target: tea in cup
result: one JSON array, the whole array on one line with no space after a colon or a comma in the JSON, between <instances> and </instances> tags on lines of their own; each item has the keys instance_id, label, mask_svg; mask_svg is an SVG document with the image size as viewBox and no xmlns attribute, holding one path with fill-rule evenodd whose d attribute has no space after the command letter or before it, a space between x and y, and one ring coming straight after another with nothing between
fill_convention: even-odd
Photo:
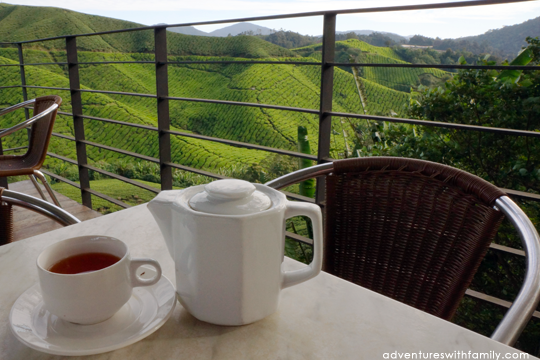
<instances>
[{"instance_id":1,"label":"tea in cup","mask_svg":"<svg viewBox=\"0 0 540 360\"><path fill-rule=\"evenodd\" d=\"M64 320L79 324L93 324L101 322L113 316L130 298L134 287L152 285L158 282L161 276L161 267L156 260L146 258L134 259L130 257L127 245L120 240L106 236L82 236L61 241L46 247L39 256L37 260L37 265L41 290L45 307L50 313ZM137 269L143 265L150 265L156 269L156 275L150 279L143 279L137 276Z\"/></svg>"}]
</instances>

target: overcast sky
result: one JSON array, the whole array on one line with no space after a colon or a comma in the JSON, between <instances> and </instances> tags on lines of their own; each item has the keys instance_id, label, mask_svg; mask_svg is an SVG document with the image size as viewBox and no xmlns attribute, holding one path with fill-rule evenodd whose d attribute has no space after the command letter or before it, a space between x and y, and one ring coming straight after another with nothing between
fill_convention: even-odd
<instances>
[{"instance_id":1,"label":"overcast sky","mask_svg":"<svg viewBox=\"0 0 540 360\"><path fill-rule=\"evenodd\" d=\"M326 10L366 8L373 7L437 3L451 1L431 0L255 0L33 0L13 0L6 3L25 5L61 7L85 13L122 19L148 25L163 23L173 24L282 14ZM527 2L501 5L478 6L459 9L416 11L346 15L337 15L337 30L369 30L393 32L402 35L410 35L419 34L432 37L451 38L482 34L488 30L516 24L540 16L540 0ZM302 34L317 35L322 34L322 17L310 17L302 19L262 21L256 23L269 28L291 30ZM229 25L196 26L200 30L208 32Z\"/></svg>"}]
</instances>

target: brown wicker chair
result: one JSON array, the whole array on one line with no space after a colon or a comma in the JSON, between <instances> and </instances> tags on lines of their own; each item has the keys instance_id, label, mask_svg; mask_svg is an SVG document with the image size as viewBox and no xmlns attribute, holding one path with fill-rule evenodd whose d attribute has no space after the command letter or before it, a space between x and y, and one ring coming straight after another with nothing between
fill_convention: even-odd
<instances>
[{"instance_id":1,"label":"brown wicker chair","mask_svg":"<svg viewBox=\"0 0 540 360\"><path fill-rule=\"evenodd\" d=\"M8 129L0 131L0 139L21 129L26 128L31 126L31 132L28 149L26 153L22 155L0 155L0 177L29 175L41 196L45 199L44 195L37 183L35 177L38 177L43 183L54 203L58 206L60 205L45 177L39 170L45 159L57 112L62 100L59 96L51 95L36 98L7 108L0 111L0 116L16 110L34 104L33 117Z\"/></svg>"},{"instance_id":2,"label":"brown wicker chair","mask_svg":"<svg viewBox=\"0 0 540 360\"><path fill-rule=\"evenodd\" d=\"M337 161L300 170L267 183L267 185L279 189L306 179L324 175L326 179L325 238L323 270L442 318L449 319L453 316L492 240L503 218L503 212L508 215L506 205L517 211L521 211L502 191L493 185L469 173L447 166L422 160L387 157L373 157ZM498 335L497 341L513 343L540 300L540 244L537 232L522 211L520 220L528 223L529 229L517 229L530 232L531 256L537 262L529 265L529 283L533 288L524 308L514 309L522 322L510 337ZM524 310L528 315L522 319Z\"/></svg>"}]
</instances>

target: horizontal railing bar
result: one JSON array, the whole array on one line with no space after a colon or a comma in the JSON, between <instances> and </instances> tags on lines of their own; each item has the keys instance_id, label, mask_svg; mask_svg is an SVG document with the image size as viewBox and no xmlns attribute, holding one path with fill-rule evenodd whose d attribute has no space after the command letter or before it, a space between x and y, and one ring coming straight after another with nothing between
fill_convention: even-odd
<instances>
[{"instance_id":1,"label":"horizontal railing bar","mask_svg":"<svg viewBox=\"0 0 540 360\"><path fill-rule=\"evenodd\" d=\"M415 64L389 63L385 64L379 63L340 63L330 62L326 65L333 66L338 66L347 67L351 66L364 67L378 67L401 68L427 68L450 69L465 69L504 70L514 70L539 71L538 66L520 66L510 65L506 66L502 65L460 65L438 64ZM232 61L168 61L167 64L278 64L301 65L321 65L320 62L284 61ZM79 65L119 64L151 64L155 65L156 61L104 61L102 62L80 62ZM68 62L60 62L56 63L41 63L19 64L0 64L0 67L5 66L27 66L50 65L68 65Z\"/></svg>"},{"instance_id":2,"label":"horizontal railing bar","mask_svg":"<svg viewBox=\"0 0 540 360\"><path fill-rule=\"evenodd\" d=\"M322 62L313 62L291 61L234 61L229 61L167 61L166 64L274 64L297 65L316 65L321 66Z\"/></svg>"},{"instance_id":3,"label":"horizontal railing bar","mask_svg":"<svg viewBox=\"0 0 540 360\"><path fill-rule=\"evenodd\" d=\"M399 63L393 64L362 63L327 63L327 65L332 66L341 66L345 67L347 66L378 67L401 68L427 68L450 69L469 69L500 70L525 70L540 71L540 66L515 66L493 65L454 65L432 64L403 64Z\"/></svg>"},{"instance_id":4,"label":"horizontal railing bar","mask_svg":"<svg viewBox=\"0 0 540 360\"><path fill-rule=\"evenodd\" d=\"M42 168L41 167L40 171L49 176L63 182L68 184L79 189L80 189L80 185L72 181L61 176L51 172Z\"/></svg>"},{"instance_id":5,"label":"horizontal railing bar","mask_svg":"<svg viewBox=\"0 0 540 360\"><path fill-rule=\"evenodd\" d=\"M145 184L141 183L120 175L89 165L82 165L82 167L86 168L93 171L100 173L107 176L124 182L138 187L156 194L160 192L160 190Z\"/></svg>"},{"instance_id":6,"label":"horizontal railing bar","mask_svg":"<svg viewBox=\"0 0 540 360\"><path fill-rule=\"evenodd\" d=\"M301 108L282 106L262 104L241 102L219 100L205 99L195 98L173 97L169 96L167 97L163 97L163 99L175 100L184 101L191 101L196 102L211 103L229 105L245 106L250 107L263 108L288 111L309 113L312 114L319 114L319 110Z\"/></svg>"},{"instance_id":7,"label":"horizontal railing bar","mask_svg":"<svg viewBox=\"0 0 540 360\"><path fill-rule=\"evenodd\" d=\"M169 162L165 162L164 165L174 168L186 171L195 173L209 177L217 179L230 179L230 177L220 175L203 170L198 169L186 166L173 163Z\"/></svg>"},{"instance_id":8,"label":"horizontal railing bar","mask_svg":"<svg viewBox=\"0 0 540 360\"><path fill-rule=\"evenodd\" d=\"M154 61L104 61L100 62L80 62L77 64L82 65L91 65L110 64L151 64L155 65L157 63Z\"/></svg>"},{"instance_id":9,"label":"horizontal railing bar","mask_svg":"<svg viewBox=\"0 0 540 360\"><path fill-rule=\"evenodd\" d=\"M316 161L317 157L314 155L309 155L298 152L292 151L273 148L265 146L230 140L207 136L196 134L177 131L171 130L166 130L165 133L169 133L173 135L194 138L209 141L221 143L234 146L239 147L258 150L276 153L283 155L291 156L296 157L303 158Z\"/></svg>"},{"instance_id":10,"label":"horizontal railing bar","mask_svg":"<svg viewBox=\"0 0 540 360\"><path fill-rule=\"evenodd\" d=\"M49 87L41 86L22 85L21 85L21 87L26 88L31 88L46 89L57 90L66 91L70 91L70 89L68 88Z\"/></svg>"},{"instance_id":11,"label":"horizontal railing bar","mask_svg":"<svg viewBox=\"0 0 540 360\"><path fill-rule=\"evenodd\" d=\"M107 94L120 95L135 96L151 98L157 98L157 95L138 93L125 92L111 91L100 90L86 89L80 89L79 92L96 93Z\"/></svg>"},{"instance_id":12,"label":"horizontal railing bar","mask_svg":"<svg viewBox=\"0 0 540 360\"><path fill-rule=\"evenodd\" d=\"M464 7L502 4L515 3L535 0L477 0L475 1L467 1L414 5L354 9L334 10L318 11L265 16L240 18L233 19L186 23L163 25L157 25L124 29L72 35L67 35L17 42L2 42L0 45L19 44L64 39L68 37L78 37L102 35L147 30L159 28L197 26L229 23L258 21L305 17L322 16L328 14L348 14L365 13L388 12L416 10L423 10L453 8Z\"/></svg>"},{"instance_id":13,"label":"horizontal railing bar","mask_svg":"<svg viewBox=\"0 0 540 360\"><path fill-rule=\"evenodd\" d=\"M131 123L125 122L109 119L90 116L83 115L82 118L87 119L105 122L120 125L133 127L151 131L158 131L158 128L146 125Z\"/></svg>"},{"instance_id":14,"label":"horizontal railing bar","mask_svg":"<svg viewBox=\"0 0 540 360\"><path fill-rule=\"evenodd\" d=\"M96 143L86 140L79 140L79 142L87 145L92 146L119 153L137 158L147 161L153 162L155 163L159 163L159 159L144 155L112 147Z\"/></svg>"},{"instance_id":15,"label":"horizontal railing bar","mask_svg":"<svg viewBox=\"0 0 540 360\"><path fill-rule=\"evenodd\" d=\"M109 196L96 191L89 188L85 189L85 190L93 195L101 198L123 208L127 208L131 207L131 206L123 202L113 198ZM72 181L55 174L43 169L41 169L41 171L51 177L66 183L79 189L81 189L80 185Z\"/></svg>"},{"instance_id":16,"label":"horizontal railing bar","mask_svg":"<svg viewBox=\"0 0 540 360\"><path fill-rule=\"evenodd\" d=\"M474 290L468 289L467 289L465 293L467 295L474 298L494 304L505 308L510 308L511 304L513 303L482 293ZM538 311L533 312L533 317L540 319L540 312Z\"/></svg>"},{"instance_id":17,"label":"horizontal railing bar","mask_svg":"<svg viewBox=\"0 0 540 360\"><path fill-rule=\"evenodd\" d=\"M501 190L505 192L510 196L519 198L527 200L540 201L540 195L521 191L514 190L510 189L500 188Z\"/></svg>"},{"instance_id":18,"label":"horizontal railing bar","mask_svg":"<svg viewBox=\"0 0 540 360\"><path fill-rule=\"evenodd\" d=\"M427 68L450 69L462 69L509 70L539 71L538 66L531 66L477 65L460 65L438 64L407 64L397 63L393 64L369 63L340 63L330 62L326 65L333 66L337 66L348 67L352 66L363 67L378 67L401 68ZM165 64L274 64L297 65L316 65L321 66L320 62L284 61L232 61L169 61ZM79 65L121 64L150 64L155 65L156 61L103 61L101 62L80 62ZM68 62L60 62L56 63L41 63L19 64L0 64L0 67L5 66L27 66L50 65L68 65ZM16 84L16 87L21 86Z\"/></svg>"},{"instance_id":19,"label":"horizontal railing bar","mask_svg":"<svg viewBox=\"0 0 540 360\"><path fill-rule=\"evenodd\" d=\"M285 236L292 239L297 242L306 244L312 246L313 246L313 240L306 237L301 236L291 232L286 231L285 234Z\"/></svg>"},{"instance_id":20,"label":"horizontal railing bar","mask_svg":"<svg viewBox=\"0 0 540 360\"><path fill-rule=\"evenodd\" d=\"M509 129L493 127L487 127L472 125L449 123L433 121L408 119L402 118L397 118L381 116L367 115L333 112L329 112L327 113L333 116L355 118L379 121L384 121L417 125L440 127L454 129L468 130L488 132L496 133L506 135L519 136L540 137L540 132L536 132L530 131Z\"/></svg>"},{"instance_id":21,"label":"horizontal railing bar","mask_svg":"<svg viewBox=\"0 0 540 360\"><path fill-rule=\"evenodd\" d=\"M75 138L62 134L57 133L53 132L52 134L53 136L65 139L72 141L75 141Z\"/></svg>"},{"instance_id":22,"label":"horizontal railing bar","mask_svg":"<svg viewBox=\"0 0 540 360\"><path fill-rule=\"evenodd\" d=\"M47 151L47 155L51 157L59 159L65 162L67 162L74 165L78 165L77 161L60 155L54 153L48 152Z\"/></svg>"},{"instance_id":23,"label":"horizontal railing bar","mask_svg":"<svg viewBox=\"0 0 540 360\"><path fill-rule=\"evenodd\" d=\"M114 204L123 208L130 208L131 206L121 201L104 194L96 191L90 188L89 188L84 189L84 190L95 196L99 197Z\"/></svg>"},{"instance_id":24,"label":"horizontal railing bar","mask_svg":"<svg viewBox=\"0 0 540 360\"><path fill-rule=\"evenodd\" d=\"M66 62L53 62L51 63L28 63L18 64L20 63L14 64L0 64L0 67L5 66L29 66L48 65L68 65L68 63Z\"/></svg>"},{"instance_id":25,"label":"horizontal railing bar","mask_svg":"<svg viewBox=\"0 0 540 360\"><path fill-rule=\"evenodd\" d=\"M525 251L509 247L506 246L493 243L491 243L490 246L490 248L495 250L503 252L521 256L526 256L526 255Z\"/></svg>"},{"instance_id":26,"label":"horizontal railing bar","mask_svg":"<svg viewBox=\"0 0 540 360\"><path fill-rule=\"evenodd\" d=\"M227 60L205 61L176 61L158 62L158 64L277 64L300 65L321 65L321 62L285 61L248 61L250 60L242 61ZM78 65L90 65L113 64L150 64L154 65L157 63L154 61L101 61L99 62L79 62ZM18 66L18 64L11 64L8 66ZM36 65L34 64L24 64L27 65Z\"/></svg>"},{"instance_id":27,"label":"horizontal railing bar","mask_svg":"<svg viewBox=\"0 0 540 360\"><path fill-rule=\"evenodd\" d=\"M0 89L15 88L21 87L21 85L14 85L10 86L0 86Z\"/></svg>"},{"instance_id":28,"label":"horizontal railing bar","mask_svg":"<svg viewBox=\"0 0 540 360\"><path fill-rule=\"evenodd\" d=\"M3 149L3 152L15 151L28 148L28 146L20 146L22 147L18 147Z\"/></svg>"}]
</instances>

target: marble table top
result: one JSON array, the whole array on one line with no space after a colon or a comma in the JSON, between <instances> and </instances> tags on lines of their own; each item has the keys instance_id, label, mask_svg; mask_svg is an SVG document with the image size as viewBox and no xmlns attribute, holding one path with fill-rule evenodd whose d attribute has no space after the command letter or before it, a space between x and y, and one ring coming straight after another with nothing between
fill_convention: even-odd
<instances>
[{"instance_id":1,"label":"marble table top","mask_svg":"<svg viewBox=\"0 0 540 360\"><path fill-rule=\"evenodd\" d=\"M406 353L448 353L471 354L477 352L494 354L519 353L519 351L458 326L328 274L323 272L314 279L282 291L278 312L253 324L236 327L227 327L208 324L195 319L178 302L172 316L163 327L148 337L134 344L112 352L84 357L88 359L122 360L127 359L301 359L383 359ZM41 359L58 359L63 357L46 354L32 349L19 342L11 332L8 318L10 310L18 296L38 281L35 261L42 249L49 244L74 236L99 234L116 237L128 243L132 257L152 257L160 262L164 274L174 283L174 265L157 225L145 204L0 247L0 360ZM304 265L285 257L283 266L287 269L295 269Z\"/></svg>"}]
</instances>

